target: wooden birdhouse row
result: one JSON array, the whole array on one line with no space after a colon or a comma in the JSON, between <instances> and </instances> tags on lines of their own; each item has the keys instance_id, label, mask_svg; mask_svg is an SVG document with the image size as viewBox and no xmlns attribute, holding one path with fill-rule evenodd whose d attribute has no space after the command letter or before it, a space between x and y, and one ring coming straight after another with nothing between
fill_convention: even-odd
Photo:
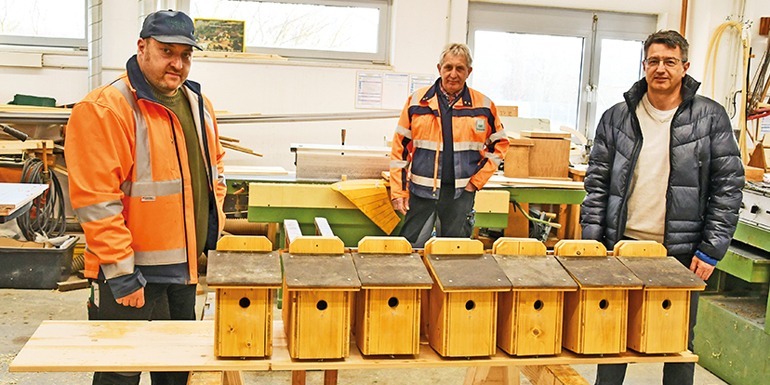
<instances>
[{"instance_id":1,"label":"wooden birdhouse row","mask_svg":"<svg viewBox=\"0 0 770 385\"><path fill-rule=\"evenodd\" d=\"M413 252L406 239L396 237L367 237L361 240L357 253L346 253L342 242L335 236L303 236L287 228L289 251L279 255L259 237L226 237L210 255L209 285L217 290L216 355L220 357L264 357L272 354L272 290L283 284L285 303L282 313L290 355L296 359L335 359L348 357L351 329L363 355L418 355L421 324L433 350L446 357L490 356L496 353L496 346L513 356L558 355L562 346L581 354L611 354L625 351L626 345L642 353L680 352L686 350L690 290L701 290L706 285L673 258L649 256L666 254L654 245L620 245L619 257L609 257L601 244L583 241L559 243L555 256L547 255L543 243L529 239L500 238L489 255L478 241L467 239L432 239L426 245L424 258Z\"/></svg>"}]
</instances>

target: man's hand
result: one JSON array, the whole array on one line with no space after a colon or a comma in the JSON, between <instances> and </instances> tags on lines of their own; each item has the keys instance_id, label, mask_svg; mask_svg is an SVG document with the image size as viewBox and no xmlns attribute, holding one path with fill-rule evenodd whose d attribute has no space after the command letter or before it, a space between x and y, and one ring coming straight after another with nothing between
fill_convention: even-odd
<instances>
[{"instance_id":1,"label":"man's hand","mask_svg":"<svg viewBox=\"0 0 770 385\"><path fill-rule=\"evenodd\" d=\"M696 256L693 256L691 264L690 269L693 272L704 281L710 277L714 270L715 266L703 261Z\"/></svg>"},{"instance_id":2,"label":"man's hand","mask_svg":"<svg viewBox=\"0 0 770 385\"><path fill-rule=\"evenodd\" d=\"M409 209L408 198L397 198L392 200L393 209L405 215Z\"/></svg>"},{"instance_id":3,"label":"man's hand","mask_svg":"<svg viewBox=\"0 0 770 385\"><path fill-rule=\"evenodd\" d=\"M470 182L469 181L465 188L465 190L470 192L474 192L478 190L475 185L474 185Z\"/></svg>"},{"instance_id":4,"label":"man's hand","mask_svg":"<svg viewBox=\"0 0 770 385\"><path fill-rule=\"evenodd\" d=\"M128 295L121 298L116 299L116 302L124 306L129 306L139 308L143 307L145 303L144 289L143 287L133 293Z\"/></svg>"}]
</instances>

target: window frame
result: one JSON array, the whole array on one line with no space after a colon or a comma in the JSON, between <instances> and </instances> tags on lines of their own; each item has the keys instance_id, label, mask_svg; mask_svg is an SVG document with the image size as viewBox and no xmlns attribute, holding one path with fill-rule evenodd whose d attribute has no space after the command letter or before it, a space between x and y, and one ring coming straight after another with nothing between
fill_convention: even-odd
<instances>
[{"instance_id":1,"label":"window frame","mask_svg":"<svg viewBox=\"0 0 770 385\"><path fill-rule=\"evenodd\" d=\"M83 5L84 25L84 35L83 39L71 38L45 37L35 36L26 36L8 35L0 33L0 45L14 46L39 47L70 48L80 50L86 50L88 45L88 7L87 0L82 0Z\"/></svg>"},{"instance_id":2,"label":"window frame","mask_svg":"<svg viewBox=\"0 0 770 385\"><path fill-rule=\"evenodd\" d=\"M367 53L344 51L297 49L253 46L245 46L245 52L252 53L274 54L293 59L352 61L370 62L374 64L388 64L390 53L392 10L392 0L231 0L235 1L246 1L312 5L375 8L379 9L377 52L373 53ZM180 0L180 8L190 15L190 0Z\"/></svg>"},{"instance_id":3,"label":"window frame","mask_svg":"<svg viewBox=\"0 0 770 385\"><path fill-rule=\"evenodd\" d=\"M597 124L595 94L596 84L598 80L601 57L601 39L606 38L628 40L644 40L657 29L657 15L625 13L506 4L470 2L468 13L468 44L472 51L475 47L475 32L478 30L511 33L580 37L584 39L584 46L580 77L580 91L578 96L577 130L591 140ZM594 25L594 14L599 21Z\"/></svg>"}]
</instances>

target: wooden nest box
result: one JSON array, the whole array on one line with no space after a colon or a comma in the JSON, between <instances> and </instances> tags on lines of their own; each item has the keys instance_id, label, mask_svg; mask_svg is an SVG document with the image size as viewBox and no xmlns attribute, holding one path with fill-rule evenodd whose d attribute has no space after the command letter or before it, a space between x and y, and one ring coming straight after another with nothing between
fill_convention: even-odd
<instances>
[{"instance_id":1,"label":"wooden nest box","mask_svg":"<svg viewBox=\"0 0 770 385\"><path fill-rule=\"evenodd\" d=\"M598 241L588 240L562 240L555 245L554 250L557 259L577 282L579 286L578 291L565 293L565 302L563 336L563 346L577 354L616 354L626 351L627 337L628 291L642 289L642 283L633 273L615 258L607 255L605 246Z\"/></svg>"},{"instance_id":2,"label":"wooden nest box","mask_svg":"<svg viewBox=\"0 0 770 385\"><path fill-rule=\"evenodd\" d=\"M207 274L208 286L216 290L215 314L215 356L220 357L264 357L272 355L272 318L273 290L281 286L281 271L279 253L272 250L272 243L263 236L225 236L217 243L217 250L209 251L208 257Z\"/></svg>"},{"instance_id":3,"label":"wooden nest box","mask_svg":"<svg viewBox=\"0 0 770 385\"><path fill-rule=\"evenodd\" d=\"M429 291L427 326L427 333L430 346L442 357L458 357L489 356L496 353L497 310L497 293L503 291L510 291L511 285L505 274L491 255L485 255L482 243L477 240L457 238L433 238L425 244L425 262L435 283Z\"/></svg>"},{"instance_id":4,"label":"wooden nest box","mask_svg":"<svg viewBox=\"0 0 770 385\"><path fill-rule=\"evenodd\" d=\"M507 276L512 285L512 291L499 293L497 346L509 354L518 356L553 355L561 352L564 293L576 291L578 286L573 279L553 256L547 256L544 244L534 239L500 238L494 243L493 251L494 257Z\"/></svg>"},{"instance_id":5,"label":"wooden nest box","mask_svg":"<svg viewBox=\"0 0 770 385\"><path fill-rule=\"evenodd\" d=\"M614 255L644 283L643 290L629 290L628 329L628 347L638 352L650 354L675 353L686 351L689 331L690 301L692 290L705 290L705 283L674 257L667 257L667 250L663 245L653 241L620 241L614 247Z\"/></svg>"},{"instance_id":6,"label":"wooden nest box","mask_svg":"<svg viewBox=\"0 0 770 385\"><path fill-rule=\"evenodd\" d=\"M359 242L358 253L352 254L361 284L361 290L356 296L356 309L355 334L356 342L363 355L419 355L421 299L421 289L429 289L432 285L432 280L419 255L413 252L408 241L402 237L365 237Z\"/></svg>"},{"instance_id":7,"label":"wooden nest box","mask_svg":"<svg viewBox=\"0 0 770 385\"><path fill-rule=\"evenodd\" d=\"M350 254L344 254L344 243L337 236L302 236L297 222L292 219L284 222L289 253L282 253L284 271L283 292L285 297L282 313L290 357L296 359L338 359L349 356L352 293L360 289L360 283Z\"/></svg>"}]
</instances>

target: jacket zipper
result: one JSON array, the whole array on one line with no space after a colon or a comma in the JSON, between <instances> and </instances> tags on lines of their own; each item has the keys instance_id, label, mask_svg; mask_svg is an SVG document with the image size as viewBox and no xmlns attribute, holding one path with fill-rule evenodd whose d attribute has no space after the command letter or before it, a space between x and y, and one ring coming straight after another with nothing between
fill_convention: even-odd
<instances>
[{"instance_id":1,"label":"jacket zipper","mask_svg":"<svg viewBox=\"0 0 770 385\"><path fill-rule=\"evenodd\" d=\"M170 120L172 137L174 142L174 146L176 153L176 158L180 173L180 179L182 187L182 211L184 228L185 242L186 248L190 247L189 246L189 242L187 228L186 209L184 187L184 182L183 171L180 156L179 154L178 141L176 136L173 118L170 111L164 106L163 107L166 111L168 115ZM188 280L188 283L192 281L191 275ZM191 263L189 259L187 263ZM189 250L188 252L188 259L189 257ZM188 276L189 274L189 268L188 270Z\"/></svg>"}]
</instances>

